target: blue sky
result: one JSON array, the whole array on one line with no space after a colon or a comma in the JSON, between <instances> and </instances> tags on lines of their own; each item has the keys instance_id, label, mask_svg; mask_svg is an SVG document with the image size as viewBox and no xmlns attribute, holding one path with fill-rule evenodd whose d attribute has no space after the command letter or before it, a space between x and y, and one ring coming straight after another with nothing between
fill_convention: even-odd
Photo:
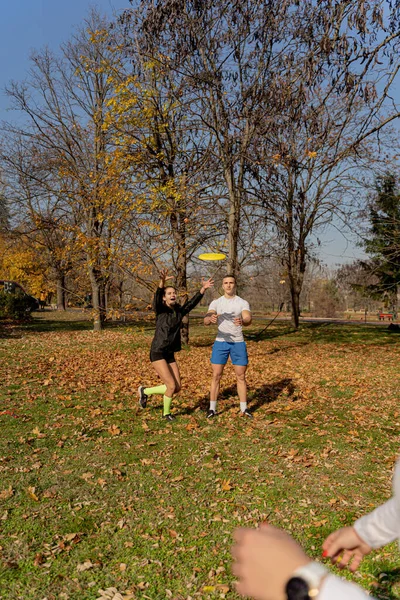
<instances>
[{"instance_id":1,"label":"blue sky","mask_svg":"<svg viewBox=\"0 0 400 600\"><path fill-rule=\"evenodd\" d=\"M128 0L98 0L94 2L85 0L5 0L2 4L2 17L0 21L0 120L12 120L12 113L7 111L8 101L4 94L4 86L12 80L21 81L26 77L29 66L29 58L32 50L47 46L56 51L61 44L69 39L76 29L80 26L92 7L97 7L100 11L109 16L120 13L123 9L131 7ZM323 242L320 252L320 256L323 262L331 266L348 262L361 255L361 251L348 241L335 229L330 230L318 236Z\"/></svg>"},{"instance_id":2,"label":"blue sky","mask_svg":"<svg viewBox=\"0 0 400 600\"><path fill-rule=\"evenodd\" d=\"M6 112L8 101L3 92L4 86L11 80L20 81L24 79L29 68L29 57L32 50L47 46L56 51L62 42L67 41L88 14L91 7L95 6L102 12L109 16L131 6L127 0L99 0L92 2L85 0L5 0L1 4L0 37L0 120L10 119L10 113Z\"/></svg>"}]
</instances>

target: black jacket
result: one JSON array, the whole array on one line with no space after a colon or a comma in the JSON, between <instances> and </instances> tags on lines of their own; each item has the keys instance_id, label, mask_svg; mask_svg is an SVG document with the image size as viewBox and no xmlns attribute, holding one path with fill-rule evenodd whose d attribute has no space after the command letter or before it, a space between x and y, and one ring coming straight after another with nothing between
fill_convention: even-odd
<instances>
[{"instance_id":1,"label":"black jacket","mask_svg":"<svg viewBox=\"0 0 400 600\"><path fill-rule=\"evenodd\" d=\"M199 303L203 296L199 291L189 300L183 305L177 304L172 308L167 307L163 301L164 289L158 287L155 294L154 301L154 307L156 314L156 328L154 338L151 345L151 351L156 352L160 352L164 351L171 352L177 352L181 350L181 336L180 332L181 328L182 318L187 314Z\"/></svg>"}]
</instances>

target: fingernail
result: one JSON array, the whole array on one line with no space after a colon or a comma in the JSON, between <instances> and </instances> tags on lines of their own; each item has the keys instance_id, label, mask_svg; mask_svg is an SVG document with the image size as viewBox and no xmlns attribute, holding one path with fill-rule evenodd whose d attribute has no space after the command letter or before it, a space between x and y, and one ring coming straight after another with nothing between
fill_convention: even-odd
<instances>
[{"instance_id":1,"label":"fingernail","mask_svg":"<svg viewBox=\"0 0 400 600\"><path fill-rule=\"evenodd\" d=\"M327 557L328 555L328 553L325 549L322 553L322 557Z\"/></svg>"}]
</instances>

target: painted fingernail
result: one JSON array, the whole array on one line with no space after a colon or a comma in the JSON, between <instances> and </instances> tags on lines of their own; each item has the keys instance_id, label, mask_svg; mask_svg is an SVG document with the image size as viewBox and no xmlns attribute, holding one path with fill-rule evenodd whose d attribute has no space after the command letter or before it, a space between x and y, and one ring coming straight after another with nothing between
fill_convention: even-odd
<instances>
[{"instance_id":1,"label":"painted fingernail","mask_svg":"<svg viewBox=\"0 0 400 600\"><path fill-rule=\"evenodd\" d=\"M328 551L324 550L322 553L322 555L323 557L327 557L328 555Z\"/></svg>"}]
</instances>

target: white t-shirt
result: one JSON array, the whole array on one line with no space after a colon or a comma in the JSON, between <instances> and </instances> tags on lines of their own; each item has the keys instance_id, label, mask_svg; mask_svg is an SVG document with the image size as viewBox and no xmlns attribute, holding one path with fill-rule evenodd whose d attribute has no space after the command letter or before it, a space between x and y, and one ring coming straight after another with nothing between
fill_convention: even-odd
<instances>
[{"instance_id":1,"label":"white t-shirt","mask_svg":"<svg viewBox=\"0 0 400 600\"><path fill-rule=\"evenodd\" d=\"M218 329L216 341L237 342L243 342L244 340L242 330L242 326L238 326L233 323L233 319L236 317L240 317L243 310L250 311L249 303L236 295L234 297L230 298L223 296L211 302L208 310L217 312L218 318Z\"/></svg>"}]
</instances>

